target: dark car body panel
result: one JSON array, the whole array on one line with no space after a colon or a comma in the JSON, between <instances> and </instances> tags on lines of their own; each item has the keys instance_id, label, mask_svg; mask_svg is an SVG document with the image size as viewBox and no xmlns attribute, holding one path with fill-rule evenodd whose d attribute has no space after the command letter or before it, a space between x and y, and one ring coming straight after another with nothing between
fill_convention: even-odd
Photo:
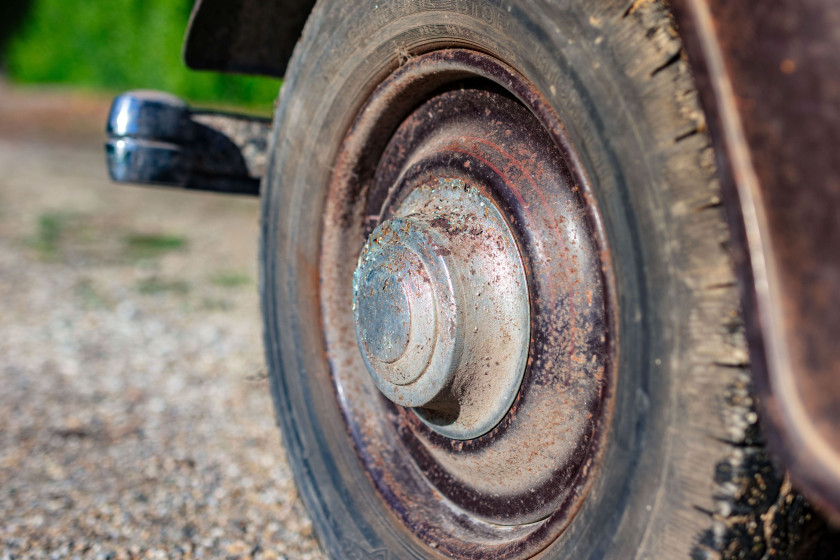
<instances>
[{"instance_id":1,"label":"dark car body panel","mask_svg":"<svg viewBox=\"0 0 840 560\"><path fill-rule=\"evenodd\" d=\"M282 77L295 45L302 32L307 16L315 4L315 0L198 0L194 7L184 48L184 59L189 67L198 70L208 70Z\"/></svg>"},{"instance_id":2,"label":"dark car body panel","mask_svg":"<svg viewBox=\"0 0 840 560\"><path fill-rule=\"evenodd\" d=\"M676 0L674 6L680 28L697 80L717 155L724 200L730 220L750 342L751 371L759 397L767 439L797 483L817 502L840 514L840 344L836 341L840 328L840 155L840 5L832 0L779 0L770 4L756 0Z\"/></svg>"}]
</instances>

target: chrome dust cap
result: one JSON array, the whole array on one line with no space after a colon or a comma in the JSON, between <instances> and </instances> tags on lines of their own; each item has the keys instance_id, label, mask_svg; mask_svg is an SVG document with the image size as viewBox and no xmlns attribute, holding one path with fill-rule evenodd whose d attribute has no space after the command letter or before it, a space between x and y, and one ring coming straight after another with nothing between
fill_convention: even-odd
<instances>
[{"instance_id":1,"label":"chrome dust cap","mask_svg":"<svg viewBox=\"0 0 840 560\"><path fill-rule=\"evenodd\" d=\"M360 256L353 282L353 301L356 336L366 366L380 391L396 404L413 408L425 423L439 433L458 440L477 437L492 429L505 416L518 392L526 364L530 335L529 295L524 269L513 234L497 208L489 199L460 180L440 179L435 186L423 185L413 190L397 209L394 217L381 223L370 236Z\"/></svg>"}]
</instances>

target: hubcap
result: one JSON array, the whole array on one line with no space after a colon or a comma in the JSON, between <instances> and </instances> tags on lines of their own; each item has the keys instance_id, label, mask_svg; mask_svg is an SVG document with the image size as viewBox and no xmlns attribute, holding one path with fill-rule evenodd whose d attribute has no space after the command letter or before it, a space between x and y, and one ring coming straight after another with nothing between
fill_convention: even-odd
<instances>
[{"instance_id":1,"label":"hubcap","mask_svg":"<svg viewBox=\"0 0 840 560\"><path fill-rule=\"evenodd\" d=\"M494 203L460 180L440 179L434 186L423 185L413 190L392 218L381 223L370 236L362 252L354 277L354 318L358 341L367 369L382 394L397 404L413 408L425 423L439 433L454 439L473 439L492 429L508 411L521 383L528 351L530 313L525 273L513 235Z\"/></svg>"}]
</instances>

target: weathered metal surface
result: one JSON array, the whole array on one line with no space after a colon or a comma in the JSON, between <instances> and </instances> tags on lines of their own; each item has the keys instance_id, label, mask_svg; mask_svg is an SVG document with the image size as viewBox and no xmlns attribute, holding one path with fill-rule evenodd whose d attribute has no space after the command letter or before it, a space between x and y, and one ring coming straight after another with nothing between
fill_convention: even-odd
<instances>
[{"instance_id":1,"label":"weathered metal surface","mask_svg":"<svg viewBox=\"0 0 840 560\"><path fill-rule=\"evenodd\" d=\"M106 130L108 138L106 146L108 168L112 179L119 182L149 184L215 192L258 196L260 180L264 172L270 121L266 119L215 112L191 110L182 100L164 93L149 91L126 92L114 99Z\"/></svg>"},{"instance_id":2,"label":"weathered metal surface","mask_svg":"<svg viewBox=\"0 0 840 560\"><path fill-rule=\"evenodd\" d=\"M299 38L308 15L314 5L315 0L198 0L194 7L184 48L184 58L187 65L192 69L243 73L282 77L293 49Z\"/></svg>"},{"instance_id":3,"label":"weathered metal surface","mask_svg":"<svg viewBox=\"0 0 840 560\"><path fill-rule=\"evenodd\" d=\"M359 345L367 367L381 392L397 405L414 407L417 414L433 431L450 438L464 440L479 437L494 428L507 413L519 390L529 350L530 311L526 277L513 234L493 202L462 180L442 178L434 184L416 186L389 219L379 224L369 237L362 252L354 278L354 314Z\"/></svg>"},{"instance_id":4,"label":"weathered metal surface","mask_svg":"<svg viewBox=\"0 0 840 560\"><path fill-rule=\"evenodd\" d=\"M840 345L836 341L840 326L840 158L836 154L840 141L840 4L832 0L780 0L770 3L753 0L674 0L673 4L690 61L694 67L719 160L725 203L734 233L734 247L744 295L744 304L751 348L751 368L758 391L766 436L794 479L811 498L840 516Z\"/></svg>"},{"instance_id":5,"label":"weathered metal surface","mask_svg":"<svg viewBox=\"0 0 840 560\"><path fill-rule=\"evenodd\" d=\"M615 339L611 299L611 270L596 211L587 195L589 185L559 123L547 104L520 76L492 57L455 48L414 57L389 77L371 96L346 137L335 164L326 213L319 274L326 348L338 398L357 452L378 492L407 529L448 556L460 558L528 558L556 538L578 510L595 473L611 411ZM358 346L348 298L354 267L346 255L360 252L367 237L394 217L413 193L443 177L464 181L494 205L513 234L525 270L530 301L530 342L522 385L510 409L498 425L480 437L464 440L446 437L428 426L412 409L396 406L383 397L368 374Z\"/></svg>"}]
</instances>

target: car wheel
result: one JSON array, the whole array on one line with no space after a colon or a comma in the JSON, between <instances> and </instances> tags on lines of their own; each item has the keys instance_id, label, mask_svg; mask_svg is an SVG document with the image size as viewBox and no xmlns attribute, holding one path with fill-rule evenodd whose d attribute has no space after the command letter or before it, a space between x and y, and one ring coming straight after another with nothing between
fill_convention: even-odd
<instances>
[{"instance_id":1,"label":"car wheel","mask_svg":"<svg viewBox=\"0 0 840 560\"><path fill-rule=\"evenodd\" d=\"M303 500L327 553L333 558L700 558L760 558L771 549L788 558L799 545L807 508L772 467L761 445L749 392L748 363L714 162L694 88L671 17L661 2L570 1L558 2L345 1L319 1L298 44L281 91L263 200L262 291L268 364L280 427ZM773 523L794 527L779 538Z\"/></svg>"}]
</instances>

